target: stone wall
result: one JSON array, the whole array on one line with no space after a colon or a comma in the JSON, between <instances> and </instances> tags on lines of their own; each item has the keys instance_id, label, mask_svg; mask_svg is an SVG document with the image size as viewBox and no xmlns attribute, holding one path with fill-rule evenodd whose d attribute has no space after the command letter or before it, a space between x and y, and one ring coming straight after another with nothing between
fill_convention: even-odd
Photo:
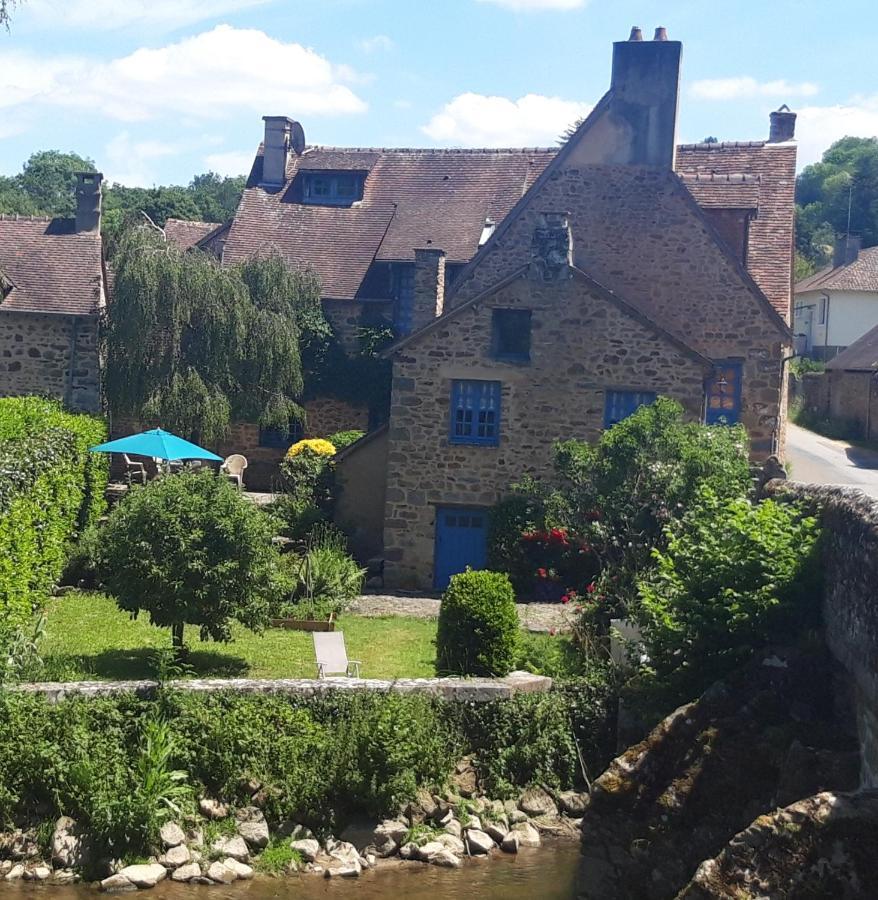
<instances>
[{"instance_id":1,"label":"stone wall","mask_svg":"<svg viewBox=\"0 0 878 900\"><path fill-rule=\"evenodd\" d=\"M878 502L851 488L813 485L775 481L768 484L768 491L774 495L818 502L822 508L825 590L823 607L827 642L832 653L850 675L855 687L862 752L862 783L864 787L878 787L878 601Z\"/></svg>"},{"instance_id":2,"label":"stone wall","mask_svg":"<svg viewBox=\"0 0 878 900\"><path fill-rule=\"evenodd\" d=\"M92 412L101 412L101 380L99 358L99 321L97 317L73 317L12 312L1 312L0 317L0 396L15 396L31 394L46 394L61 400L71 409Z\"/></svg>"},{"instance_id":3,"label":"stone wall","mask_svg":"<svg viewBox=\"0 0 878 900\"><path fill-rule=\"evenodd\" d=\"M526 473L543 474L550 468L551 447L558 438L596 439L603 429L605 391L609 388L651 390L680 400L692 420L701 417L704 369L701 363L611 300L589 289L581 277L548 284L520 277L481 303L465 308L421 336L411 354L406 347L395 358L388 454L384 539L387 584L428 590L432 588L436 505L491 506L507 493L509 485ZM499 446L449 444L450 398L452 379L498 380L502 383ZM494 308L529 308L532 313L531 361L527 364L503 362L492 358L492 312Z\"/></svg>"},{"instance_id":4,"label":"stone wall","mask_svg":"<svg viewBox=\"0 0 878 900\"><path fill-rule=\"evenodd\" d=\"M369 437L350 452L339 457L336 464L336 501L334 519L349 537L350 547L355 556L363 562L382 553L387 461L387 428L372 433Z\"/></svg>"}]
</instances>

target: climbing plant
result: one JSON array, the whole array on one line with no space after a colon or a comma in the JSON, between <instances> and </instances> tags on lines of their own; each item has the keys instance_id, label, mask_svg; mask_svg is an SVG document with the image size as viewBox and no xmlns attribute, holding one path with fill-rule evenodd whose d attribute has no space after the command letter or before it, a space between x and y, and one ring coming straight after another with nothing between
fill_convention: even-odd
<instances>
[{"instance_id":1,"label":"climbing plant","mask_svg":"<svg viewBox=\"0 0 878 900\"><path fill-rule=\"evenodd\" d=\"M302 350L326 340L330 330L321 312L319 281L312 271L292 269L276 256L257 257L241 265L224 267L207 253L184 253L167 242L159 231L144 225L130 230L122 239L114 261L115 283L108 319L106 389L113 414L154 421L191 439L214 444L223 437L232 418L282 428L303 415L297 401L303 391Z\"/></svg>"}]
</instances>

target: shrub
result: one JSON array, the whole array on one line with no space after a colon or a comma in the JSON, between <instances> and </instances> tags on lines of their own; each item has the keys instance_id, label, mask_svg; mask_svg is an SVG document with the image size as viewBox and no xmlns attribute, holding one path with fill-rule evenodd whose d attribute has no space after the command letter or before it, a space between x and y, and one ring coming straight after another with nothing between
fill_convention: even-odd
<instances>
[{"instance_id":1,"label":"shrub","mask_svg":"<svg viewBox=\"0 0 878 900\"><path fill-rule=\"evenodd\" d=\"M316 528L322 523L326 522L326 514L308 499L298 497L292 494L280 494L266 510L276 519L276 527L281 535L295 541L304 542L308 540Z\"/></svg>"},{"instance_id":2,"label":"shrub","mask_svg":"<svg viewBox=\"0 0 878 900\"><path fill-rule=\"evenodd\" d=\"M359 430L348 430L335 433L327 439L335 448L339 452L362 438L366 432Z\"/></svg>"},{"instance_id":3,"label":"shrub","mask_svg":"<svg viewBox=\"0 0 878 900\"><path fill-rule=\"evenodd\" d=\"M281 471L289 491L295 500L304 505L312 505L327 513L330 511L333 480L332 459L336 452L335 447L326 439L305 439L294 444L290 447L281 465Z\"/></svg>"},{"instance_id":4,"label":"shrub","mask_svg":"<svg viewBox=\"0 0 878 900\"><path fill-rule=\"evenodd\" d=\"M720 499L709 487L702 487L698 499L679 523L667 527L667 550L655 550L656 569L638 583L642 606L638 616L643 626L652 672L658 684L665 687L671 702L690 700L711 683L747 658L753 651L775 640L789 640L802 628L816 625L819 619L819 563L817 559L818 524L814 518L803 514L796 506L765 500L755 505L744 499Z\"/></svg>"},{"instance_id":5,"label":"shrub","mask_svg":"<svg viewBox=\"0 0 878 900\"><path fill-rule=\"evenodd\" d=\"M183 624L200 625L201 640L229 640L232 619L255 630L267 621L269 606L281 590L277 553L272 544L272 522L227 481L209 472L184 471L133 489L113 511L101 533L100 576L121 607L136 616L142 610L147 612L153 625L172 628L175 647L182 648Z\"/></svg>"},{"instance_id":6,"label":"shrub","mask_svg":"<svg viewBox=\"0 0 878 900\"><path fill-rule=\"evenodd\" d=\"M437 667L442 673L485 676L505 676L514 666L518 638L519 624L514 595L508 576L500 573L468 570L453 577L442 598L437 635Z\"/></svg>"},{"instance_id":7,"label":"shrub","mask_svg":"<svg viewBox=\"0 0 878 900\"><path fill-rule=\"evenodd\" d=\"M68 547L76 532L97 519L103 509L107 470L107 458L87 452L89 447L105 438L105 425L95 418L65 412L57 402L32 397L0 399L0 589L0 654L4 652L19 630L26 627L33 613L39 610L62 571ZM6 667L0 664L0 680Z\"/></svg>"}]
</instances>

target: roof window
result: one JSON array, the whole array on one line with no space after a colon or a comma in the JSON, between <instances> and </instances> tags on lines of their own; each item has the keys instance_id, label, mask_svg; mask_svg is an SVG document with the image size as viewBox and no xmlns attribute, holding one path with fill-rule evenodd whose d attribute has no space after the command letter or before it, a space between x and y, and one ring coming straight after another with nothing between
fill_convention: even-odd
<instances>
[{"instance_id":1,"label":"roof window","mask_svg":"<svg viewBox=\"0 0 878 900\"><path fill-rule=\"evenodd\" d=\"M364 173L355 171L323 171L319 172L307 172L302 174L302 195L305 204L348 206L363 199Z\"/></svg>"}]
</instances>

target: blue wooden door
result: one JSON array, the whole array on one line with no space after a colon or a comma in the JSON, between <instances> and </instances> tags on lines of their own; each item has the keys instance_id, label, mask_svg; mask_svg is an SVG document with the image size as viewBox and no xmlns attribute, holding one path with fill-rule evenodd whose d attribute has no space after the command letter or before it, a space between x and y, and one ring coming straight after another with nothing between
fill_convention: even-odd
<instances>
[{"instance_id":1,"label":"blue wooden door","mask_svg":"<svg viewBox=\"0 0 878 900\"><path fill-rule=\"evenodd\" d=\"M710 425L718 424L731 425L739 422L741 409L742 365L741 361L723 361L716 363L712 377L708 380L706 388L706 399L705 422Z\"/></svg>"},{"instance_id":2,"label":"blue wooden door","mask_svg":"<svg viewBox=\"0 0 878 900\"><path fill-rule=\"evenodd\" d=\"M468 566L473 569L484 569L487 561L487 535L488 513L486 509L454 507L441 507L437 509L434 571L435 575L434 582L437 590L444 590L447 586L451 576L464 571Z\"/></svg>"}]
</instances>

